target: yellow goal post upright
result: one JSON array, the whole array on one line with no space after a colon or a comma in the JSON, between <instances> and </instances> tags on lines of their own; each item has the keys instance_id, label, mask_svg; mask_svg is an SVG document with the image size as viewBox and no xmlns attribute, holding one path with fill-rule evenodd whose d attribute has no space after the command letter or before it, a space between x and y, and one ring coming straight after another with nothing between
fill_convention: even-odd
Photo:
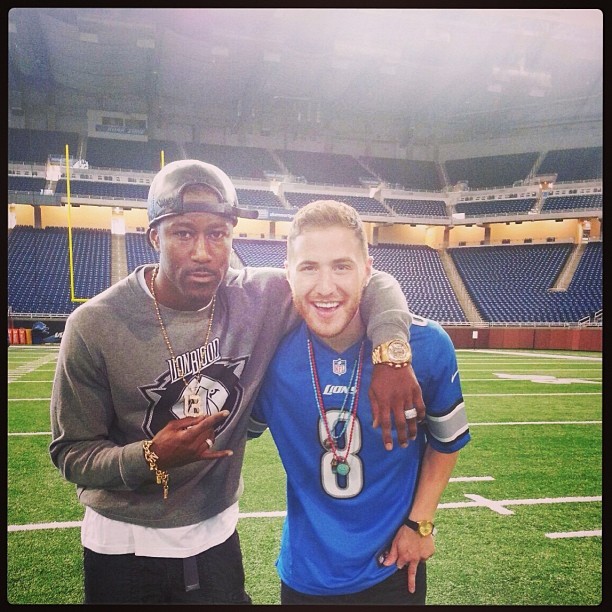
<instances>
[{"instance_id":1,"label":"yellow goal post upright","mask_svg":"<svg viewBox=\"0 0 612 612\"><path fill-rule=\"evenodd\" d=\"M66 175L67 214L68 234L69 271L70 289L70 298L71 302L76 302L80 303L88 301L89 298L79 298L75 297L74 272L73 244L72 239L71 206L70 177L69 149L69 145L65 144L65 151Z\"/></svg>"},{"instance_id":2,"label":"yellow goal post upright","mask_svg":"<svg viewBox=\"0 0 612 612\"><path fill-rule=\"evenodd\" d=\"M91 298L81 298L75 297L74 270L74 264L71 217L71 202L70 179L69 147L66 143L65 148L66 180L66 197L67 201L66 205L67 211L68 239L69 267L70 297L71 302L76 302L80 303L88 301ZM160 150L160 167L163 168L165 164L164 151Z\"/></svg>"}]
</instances>

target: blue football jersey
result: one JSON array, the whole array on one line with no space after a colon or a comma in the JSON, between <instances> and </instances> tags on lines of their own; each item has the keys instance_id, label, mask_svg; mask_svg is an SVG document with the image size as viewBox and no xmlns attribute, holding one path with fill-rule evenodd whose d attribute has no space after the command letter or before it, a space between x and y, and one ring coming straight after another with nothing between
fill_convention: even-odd
<instances>
[{"instance_id":1,"label":"blue football jersey","mask_svg":"<svg viewBox=\"0 0 612 612\"><path fill-rule=\"evenodd\" d=\"M342 353L337 353L309 332L304 322L285 337L272 360L253 408L249 436L258 436L268 427L277 446L287 477L287 514L283 529L277 568L280 578L295 591L316 595L346 594L361 591L380 582L396 571L396 566L380 567L376 557L393 538L410 508L415 491L421 458L427 441L439 452L455 452L468 443L470 437L463 401L454 348L448 335L437 323L414 316L410 331L414 370L421 387L427 412L426 421L418 426L417 438L405 448L399 447L395 433L393 451L385 451L380 429L373 429L368 392L372 374L371 343L364 338L361 378L357 396L354 370L361 347L361 340ZM337 436L337 454L346 460L350 471L343 475L332 469L333 453L325 444L329 430ZM316 367L311 369L307 341L310 336ZM317 381L327 426L317 405ZM356 403L355 419L350 417L353 399Z\"/></svg>"}]
</instances>

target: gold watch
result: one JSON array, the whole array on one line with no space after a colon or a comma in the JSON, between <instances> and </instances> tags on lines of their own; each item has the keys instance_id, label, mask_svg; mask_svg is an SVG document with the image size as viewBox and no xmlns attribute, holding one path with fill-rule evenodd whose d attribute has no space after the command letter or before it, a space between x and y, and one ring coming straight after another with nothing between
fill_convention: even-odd
<instances>
[{"instance_id":1,"label":"gold watch","mask_svg":"<svg viewBox=\"0 0 612 612\"><path fill-rule=\"evenodd\" d=\"M385 364L397 368L405 367L411 364L412 358L412 354L410 346L407 342L399 339L395 339L381 344L374 348L372 354L372 364Z\"/></svg>"},{"instance_id":2,"label":"gold watch","mask_svg":"<svg viewBox=\"0 0 612 612\"><path fill-rule=\"evenodd\" d=\"M435 536L437 531L433 523L433 522L427 520L415 521L408 518L404 518L404 524L411 529L417 532L421 537L425 537L429 535Z\"/></svg>"}]
</instances>

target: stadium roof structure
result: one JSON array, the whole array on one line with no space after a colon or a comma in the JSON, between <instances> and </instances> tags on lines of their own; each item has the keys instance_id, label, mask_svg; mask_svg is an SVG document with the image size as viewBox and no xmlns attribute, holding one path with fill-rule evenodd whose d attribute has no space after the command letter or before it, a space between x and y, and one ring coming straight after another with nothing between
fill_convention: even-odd
<instances>
[{"instance_id":1,"label":"stadium roof structure","mask_svg":"<svg viewBox=\"0 0 612 612\"><path fill-rule=\"evenodd\" d=\"M192 117L195 124L221 126L236 130L276 131L299 123L313 132L362 129L370 139L384 131L395 132L402 144L458 142L467 137L499 137L532 127L578 125L601 127L603 111L603 12L592 8L487 9L449 8L383 9L246 8L13 8L9 13L9 106L14 112L35 104L78 104L84 108L147 114L150 120L172 124L173 117Z\"/></svg>"}]
</instances>

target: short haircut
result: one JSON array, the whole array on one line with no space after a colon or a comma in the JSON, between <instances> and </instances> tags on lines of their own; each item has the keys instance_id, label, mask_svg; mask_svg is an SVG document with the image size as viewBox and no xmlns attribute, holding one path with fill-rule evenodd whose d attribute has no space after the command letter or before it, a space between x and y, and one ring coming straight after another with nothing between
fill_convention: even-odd
<instances>
[{"instance_id":1,"label":"short haircut","mask_svg":"<svg viewBox=\"0 0 612 612\"><path fill-rule=\"evenodd\" d=\"M323 229L328 227L337 226L343 227L353 231L360 244L364 258L368 258L368 244L365 229L358 213L354 208L342 202L334 200L316 200L299 209L295 215L291 224L287 241L287 251L289 256L294 240L305 231L316 228Z\"/></svg>"}]
</instances>

